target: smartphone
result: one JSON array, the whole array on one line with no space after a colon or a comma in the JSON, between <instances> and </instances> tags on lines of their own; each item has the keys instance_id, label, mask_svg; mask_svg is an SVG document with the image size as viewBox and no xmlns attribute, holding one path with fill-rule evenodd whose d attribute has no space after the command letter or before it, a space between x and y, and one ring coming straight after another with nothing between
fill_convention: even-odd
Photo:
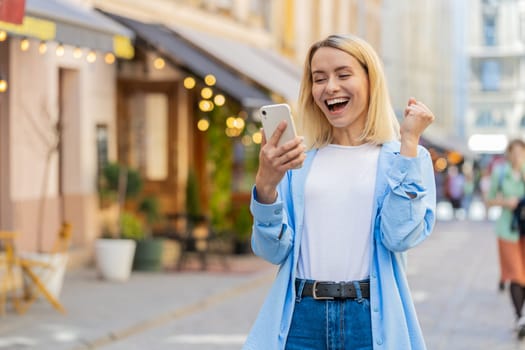
<instances>
[{"instance_id":1,"label":"smartphone","mask_svg":"<svg viewBox=\"0 0 525 350\"><path fill-rule=\"evenodd\" d=\"M280 122L283 120L287 120L287 126L284 132L278 142L278 146L279 146L295 138L297 135L294 122L292 116L290 107L286 104L274 104L270 105L261 106L259 113L267 142L270 139Z\"/></svg>"}]
</instances>

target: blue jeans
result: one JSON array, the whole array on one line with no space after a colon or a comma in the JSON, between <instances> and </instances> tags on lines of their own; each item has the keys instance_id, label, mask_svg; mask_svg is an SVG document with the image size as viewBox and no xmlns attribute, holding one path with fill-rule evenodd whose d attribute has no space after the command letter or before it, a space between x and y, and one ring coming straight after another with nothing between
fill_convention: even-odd
<instances>
[{"instance_id":1,"label":"blue jeans","mask_svg":"<svg viewBox=\"0 0 525 350\"><path fill-rule=\"evenodd\" d=\"M315 350L373 350L370 308L370 303L368 299L357 299L315 300L311 297L300 297L301 291L298 291L291 324L287 339L286 350L304 350L308 349Z\"/></svg>"}]
</instances>

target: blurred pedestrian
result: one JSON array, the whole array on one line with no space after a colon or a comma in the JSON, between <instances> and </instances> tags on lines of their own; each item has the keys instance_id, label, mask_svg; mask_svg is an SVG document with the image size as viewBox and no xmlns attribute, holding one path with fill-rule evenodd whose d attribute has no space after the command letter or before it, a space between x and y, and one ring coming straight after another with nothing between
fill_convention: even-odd
<instances>
[{"instance_id":1,"label":"blurred pedestrian","mask_svg":"<svg viewBox=\"0 0 525 350\"><path fill-rule=\"evenodd\" d=\"M463 174L459 172L459 168L455 165L451 165L448 169L446 181L446 194L452 206L454 213L454 218L460 218L461 216L460 212L463 208L462 203L464 196L464 191L465 179Z\"/></svg>"},{"instance_id":2,"label":"blurred pedestrian","mask_svg":"<svg viewBox=\"0 0 525 350\"><path fill-rule=\"evenodd\" d=\"M491 178L491 184L487 202L491 206L501 206L501 214L495 225L495 230L497 237L500 268L500 290L506 281L510 281L510 294L516 318L516 327L520 340L525 336L525 318L522 311L525 300L525 238L520 236L518 232L511 226L513 211L516 207L520 198L525 195L525 143L519 139L514 139L509 144L506 151L506 162L493 170Z\"/></svg>"},{"instance_id":3,"label":"blurred pedestrian","mask_svg":"<svg viewBox=\"0 0 525 350\"><path fill-rule=\"evenodd\" d=\"M251 205L254 222L252 237L252 247L255 253L280 267L277 277L244 346L244 349L277 350L342 348L351 349L426 349L405 275L405 251L419 244L430 234L435 222L436 195L432 161L428 151L417 144L421 135L434 119L433 113L421 102L410 98L400 127L392 108L381 64L377 55L369 44L354 36L333 35L314 44L309 50L302 78L299 112L305 134L307 154L301 136L279 147L277 143L287 125L283 122L269 140L263 140Z\"/></svg>"},{"instance_id":4,"label":"blurred pedestrian","mask_svg":"<svg viewBox=\"0 0 525 350\"><path fill-rule=\"evenodd\" d=\"M463 165L463 195L462 199L461 206L465 212L466 218L469 218L470 209L474 197L475 187L475 175L474 170L472 166L467 166Z\"/></svg>"}]
</instances>

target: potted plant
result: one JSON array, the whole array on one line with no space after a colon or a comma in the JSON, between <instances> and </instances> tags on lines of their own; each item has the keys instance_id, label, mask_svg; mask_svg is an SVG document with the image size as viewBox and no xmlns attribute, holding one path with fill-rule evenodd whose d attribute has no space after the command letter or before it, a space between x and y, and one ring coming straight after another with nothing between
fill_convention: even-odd
<instances>
[{"instance_id":1,"label":"potted plant","mask_svg":"<svg viewBox=\"0 0 525 350\"><path fill-rule=\"evenodd\" d=\"M136 197L142 188L142 181L138 172L118 163L110 163L103 169L99 183L99 193L104 200L116 202L116 224L111 227L106 227L101 238L97 239L95 243L95 263L100 276L104 279L114 281L125 281L129 279L136 247L136 241L142 237L144 233L142 223L138 217L132 213L123 211L124 205L127 198Z\"/></svg>"},{"instance_id":2,"label":"potted plant","mask_svg":"<svg viewBox=\"0 0 525 350\"><path fill-rule=\"evenodd\" d=\"M157 198L153 196L148 196L143 198L138 207L138 211L142 214L145 224L142 232L144 233L142 237L136 241L137 243L133 266L133 270L150 271L157 271L161 270L162 266L163 249L164 245L164 239L154 237L152 233L154 224L160 220L159 206Z\"/></svg>"}]
</instances>

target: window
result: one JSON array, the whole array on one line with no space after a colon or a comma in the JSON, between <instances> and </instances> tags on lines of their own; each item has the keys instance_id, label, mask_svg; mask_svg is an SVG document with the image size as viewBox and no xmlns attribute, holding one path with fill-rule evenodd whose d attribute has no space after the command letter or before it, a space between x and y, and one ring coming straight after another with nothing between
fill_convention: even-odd
<instances>
[{"instance_id":1,"label":"window","mask_svg":"<svg viewBox=\"0 0 525 350\"><path fill-rule=\"evenodd\" d=\"M97 162L97 174L101 173L103 168L108 164L108 130L107 125L103 124L96 125L96 140Z\"/></svg>"},{"instance_id":2,"label":"window","mask_svg":"<svg viewBox=\"0 0 525 350\"><path fill-rule=\"evenodd\" d=\"M490 12L484 14L483 17L483 34L484 44L488 46L494 46L497 44L496 35L496 16L494 12L490 10Z\"/></svg>"},{"instance_id":3,"label":"window","mask_svg":"<svg viewBox=\"0 0 525 350\"><path fill-rule=\"evenodd\" d=\"M486 110L480 111L476 119L475 123L476 127L496 127L501 128L506 127L507 121L505 117L505 110L496 109L498 110Z\"/></svg>"},{"instance_id":4,"label":"window","mask_svg":"<svg viewBox=\"0 0 525 350\"><path fill-rule=\"evenodd\" d=\"M524 114L521 118L520 122L520 126L521 128L525 128L525 116Z\"/></svg>"},{"instance_id":5,"label":"window","mask_svg":"<svg viewBox=\"0 0 525 350\"><path fill-rule=\"evenodd\" d=\"M490 59L492 60L485 60L481 62L481 77L482 89L485 91L496 91L500 89L501 72L500 69L500 62Z\"/></svg>"},{"instance_id":6,"label":"window","mask_svg":"<svg viewBox=\"0 0 525 350\"><path fill-rule=\"evenodd\" d=\"M131 133L130 137L131 149L131 157L130 162L132 166L140 170L147 180L154 181L166 180L168 176L168 156L167 152L168 132L168 98L166 94L162 93L149 93L137 92L129 102L130 121Z\"/></svg>"}]
</instances>

